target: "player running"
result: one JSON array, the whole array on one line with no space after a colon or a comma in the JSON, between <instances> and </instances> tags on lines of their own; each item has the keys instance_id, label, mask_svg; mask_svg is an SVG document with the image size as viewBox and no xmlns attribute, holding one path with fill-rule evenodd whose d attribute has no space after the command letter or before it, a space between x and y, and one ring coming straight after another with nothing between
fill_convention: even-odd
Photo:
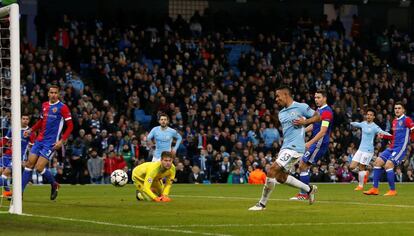
<instances>
[{"instance_id":1,"label":"player running","mask_svg":"<svg viewBox=\"0 0 414 236\"><path fill-rule=\"evenodd\" d=\"M350 169L353 171L358 171L358 178L359 182L357 187L353 190L358 191L363 190L363 186L367 179L368 173L365 166L368 166L374 154L374 139L377 134L391 136L388 132L383 131L374 121L376 113L374 109L368 108L366 114L366 121L362 122L351 122L350 124L354 127L361 128L362 135L361 136L361 142L359 148L355 154L350 165Z\"/></svg>"},{"instance_id":2,"label":"player running","mask_svg":"<svg viewBox=\"0 0 414 236\"><path fill-rule=\"evenodd\" d=\"M305 150L305 141L304 143L305 128L302 126L320 121L319 113L311 109L307 104L295 102L292 97L292 95L289 87L283 86L276 90L276 103L283 108L279 113L279 120L282 125L284 138L282 146L277 159L272 165L267 175L266 182L264 186L261 199L257 204L248 209L254 211L265 210L267 202L275 186L276 181L282 183L301 189L309 195L309 203L312 204L315 200L315 194L317 191L317 185L310 186L300 181L288 174L290 170L297 162L300 157L302 157ZM303 117L309 118L304 120Z\"/></svg>"},{"instance_id":3,"label":"player running","mask_svg":"<svg viewBox=\"0 0 414 236\"><path fill-rule=\"evenodd\" d=\"M332 130L333 120L333 112L330 106L327 105L327 96L325 91L320 90L315 93L314 98L316 104L318 108L317 111L320 115L321 121L317 122L306 127L305 131L307 132L312 131L312 135L310 140L305 144L306 151L300 162L299 166L300 172L300 181L306 184L310 184L309 168L314 164L316 164L319 159L324 156L328 149L331 130ZM308 200L309 197L307 193L302 190L302 191L295 196L289 199L292 200Z\"/></svg>"},{"instance_id":4,"label":"player running","mask_svg":"<svg viewBox=\"0 0 414 236\"><path fill-rule=\"evenodd\" d=\"M141 200L161 202L168 202L172 200L168 196L174 179L176 171L175 167L172 162L173 161L173 157L171 152L164 151L161 155L161 160L154 162L147 162L140 165L134 168L132 174L132 179L137 189L136 192L136 196L137 200ZM163 180L165 177L165 184L163 184Z\"/></svg>"},{"instance_id":5,"label":"player running","mask_svg":"<svg viewBox=\"0 0 414 236\"><path fill-rule=\"evenodd\" d=\"M162 152L166 151L170 152L174 156L182 140L182 136L174 129L168 127L169 119L168 115L162 113L159 117L159 122L160 126L154 127L147 136L147 140L150 141L155 140L155 149L152 160L154 162L160 160ZM171 145L172 143L174 137L176 140L175 148L171 149Z\"/></svg>"},{"instance_id":6,"label":"player running","mask_svg":"<svg viewBox=\"0 0 414 236\"><path fill-rule=\"evenodd\" d=\"M11 143L12 133L10 128L6 135L0 142L0 148L5 148L4 155L0 159L0 171L1 175L0 182L0 186L3 186L5 190L2 195L6 197L11 197L12 193L8 185L8 180L11 176L12 170L12 148ZM29 146L33 145L35 139L35 135L33 132L30 136L25 133L29 129L28 125L30 121L29 115L23 114L21 118L21 157L22 161L26 161L27 157L27 150Z\"/></svg>"},{"instance_id":7,"label":"player running","mask_svg":"<svg viewBox=\"0 0 414 236\"><path fill-rule=\"evenodd\" d=\"M404 158L406 154L409 141L411 132L414 128L414 124L411 118L407 117L405 114L405 110L404 106L401 102L397 102L394 106L394 110L396 118L393 121L392 125L393 135L391 136L382 136L386 139L391 139L392 141L387 149L380 153L379 158L375 160L374 168L373 187L367 191L364 191L364 194L369 195L379 195L379 183L382 173L382 168L385 169L388 182L390 189L384 196L396 196L395 183L394 167L399 165Z\"/></svg>"},{"instance_id":8,"label":"player running","mask_svg":"<svg viewBox=\"0 0 414 236\"><path fill-rule=\"evenodd\" d=\"M29 134L38 130L40 130L35 143L32 148L22 176L22 192L32 176L33 167L39 173L51 184L51 194L50 199L53 200L57 197L59 185L55 180L53 176L47 167L55 151L60 149L65 144L73 129L73 125L70 111L67 105L66 105L59 100L59 86L51 85L48 92L49 101L42 104L42 113L40 118L33 127L26 132ZM60 136L64 123L66 124L66 128L64 134Z\"/></svg>"}]
</instances>

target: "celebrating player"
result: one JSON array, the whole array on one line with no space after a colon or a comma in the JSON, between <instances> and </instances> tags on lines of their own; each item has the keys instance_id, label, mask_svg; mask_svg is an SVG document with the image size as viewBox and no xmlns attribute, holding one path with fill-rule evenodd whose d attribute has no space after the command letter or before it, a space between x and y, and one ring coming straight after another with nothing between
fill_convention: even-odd
<instances>
[{"instance_id":1,"label":"celebrating player","mask_svg":"<svg viewBox=\"0 0 414 236\"><path fill-rule=\"evenodd\" d=\"M317 191L316 185L310 186L300 181L288 174L290 170L297 162L300 157L302 157L305 150L305 143L304 139L305 129L302 125L306 125L320 121L320 114L311 109L307 104L295 102L292 97L290 88L284 86L277 89L276 94L276 103L283 108L279 113L279 119L283 129L284 140L276 162L273 163L267 175L265 186L264 186L261 199L257 204L248 209L254 211L264 210L271 193L275 186L276 180L280 183L284 183L303 190L309 195L309 203L312 204L315 200L315 194ZM309 118L304 120L303 117Z\"/></svg>"},{"instance_id":2,"label":"celebrating player","mask_svg":"<svg viewBox=\"0 0 414 236\"><path fill-rule=\"evenodd\" d=\"M160 126L154 127L147 136L147 140L150 141L155 140L155 149L152 160L154 162L160 160L161 154L162 152L167 151L172 153L174 156L182 140L181 135L175 130L169 127L168 126L169 120L168 115L162 113L159 117L159 122ZM175 148L171 149L171 146L173 139L174 137L176 140Z\"/></svg>"},{"instance_id":3,"label":"celebrating player","mask_svg":"<svg viewBox=\"0 0 414 236\"><path fill-rule=\"evenodd\" d=\"M312 130L312 135L310 140L305 144L306 151L300 162L299 166L300 172L300 179L304 184L309 184L310 180L309 171L310 167L317 162L320 158L324 156L328 149L329 144L329 140L333 122L333 112L331 108L327 105L327 99L325 91L317 91L314 96L315 102L318 108L317 111L320 115L321 121L310 125L304 130L307 132ZM290 198L290 200L306 200L310 197L303 190L294 197Z\"/></svg>"},{"instance_id":4,"label":"celebrating player","mask_svg":"<svg viewBox=\"0 0 414 236\"><path fill-rule=\"evenodd\" d=\"M51 194L50 199L53 200L57 197L59 185L55 180L53 176L47 167L47 166L55 151L60 149L65 143L73 129L73 125L70 111L68 107L59 100L59 86L51 85L48 92L49 101L42 104L42 112L41 117L32 128L27 131L29 134L38 130L40 130L31 151L23 173L22 182L22 190L23 190L31 178L33 169L34 167L51 185ZM65 121L66 129L63 135L61 137L60 135Z\"/></svg>"},{"instance_id":5,"label":"celebrating player","mask_svg":"<svg viewBox=\"0 0 414 236\"><path fill-rule=\"evenodd\" d=\"M410 133L414 128L414 124L411 118L407 117L405 114L405 108L401 102L397 102L394 106L394 110L396 118L393 121L392 125L393 135L391 136L383 136L383 138L392 140L391 144L387 149L380 153L379 158L375 160L374 168L373 187L367 191L364 191L364 194L369 195L379 195L379 188L378 190L379 183L382 173L382 168L385 168L386 174L390 189L384 196L396 196L395 183L394 166L398 166L405 157L410 137Z\"/></svg>"},{"instance_id":6,"label":"celebrating player","mask_svg":"<svg viewBox=\"0 0 414 236\"><path fill-rule=\"evenodd\" d=\"M358 176L359 184L354 190L358 191L363 190L363 186L366 179L368 175L368 171L366 171L366 166L369 165L374 153L374 139L377 134L390 136L391 134L382 130L378 125L374 123L375 115L376 113L374 109L367 109L366 117L366 121L362 122L351 122L350 124L355 127L360 128L362 133L361 138L361 142L358 150L355 154L350 165L350 169L354 171L359 169Z\"/></svg>"},{"instance_id":7,"label":"celebrating player","mask_svg":"<svg viewBox=\"0 0 414 236\"><path fill-rule=\"evenodd\" d=\"M11 141L12 133L10 128L6 135L0 142L0 148L5 148L4 154L0 160L0 171L1 175L0 182L0 186L4 186L5 191L2 196L10 197L12 194L8 185L8 181L7 179L11 177L12 169L12 152ZM28 146L33 144L35 138L35 134L33 133L29 136L24 132L29 129L28 125L30 120L29 115L23 114L21 118L21 157L22 161L26 161L27 155L26 156Z\"/></svg>"},{"instance_id":8,"label":"celebrating player","mask_svg":"<svg viewBox=\"0 0 414 236\"><path fill-rule=\"evenodd\" d=\"M174 179L176 171L175 167L172 162L173 161L172 152L163 151L161 155L161 160L154 162L147 162L135 167L132 173L132 179L137 189L136 194L136 198L139 200L153 201L160 202L168 202L172 200L168 196ZM165 177L165 184L163 184L163 180Z\"/></svg>"}]
</instances>

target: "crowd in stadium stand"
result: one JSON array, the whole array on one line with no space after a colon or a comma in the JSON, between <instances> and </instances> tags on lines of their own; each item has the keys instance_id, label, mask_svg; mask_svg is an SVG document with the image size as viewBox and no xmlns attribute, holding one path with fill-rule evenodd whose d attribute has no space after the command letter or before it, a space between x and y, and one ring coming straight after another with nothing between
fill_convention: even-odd
<instances>
[{"instance_id":1,"label":"crowd in stadium stand","mask_svg":"<svg viewBox=\"0 0 414 236\"><path fill-rule=\"evenodd\" d=\"M62 99L72 110L74 132L66 148L56 155L51 167L60 183L109 183L109 174L116 169L123 169L130 173L133 167L151 159L153 149L147 146L146 133L156 125L159 113L169 114L171 127L178 130L183 137L174 162L177 168L177 183L252 183L252 176L265 173L275 159L283 139L277 117L280 108L275 104L275 89L283 83L292 87L295 100L307 103L316 110L313 98L315 90L324 89L328 92L328 103L334 108L334 122L328 154L312 168L311 182L351 182L357 176L349 170L349 164L359 145L360 130L350 128L349 121L362 121L365 108L372 107L378 111L376 123L386 131L390 131L393 117L393 104L399 100L405 104L408 116L414 114L413 82L405 71L414 68L413 42L408 36L392 28L378 36L376 50L368 50L355 43L359 33L354 34L354 41L345 39L343 27L339 20L329 23L325 18L317 23L301 18L288 41L282 40L278 34L255 34L251 42L227 42L227 40L245 40L244 33L206 31L200 16L196 14L188 23L182 19L164 21L163 27L141 29L134 25L122 28L106 25L99 21L89 24L65 16L62 23L51 36L47 47L35 48L24 39L21 46L22 96L22 112L32 115L33 120L39 117L42 102L47 100L47 84L59 84L62 89ZM397 168L396 181L413 181L414 153L411 146L403 163ZM234 48L242 49L235 63L228 58ZM387 144L381 140L376 146L375 157ZM291 174L298 177L300 171L294 169Z\"/></svg>"}]
</instances>

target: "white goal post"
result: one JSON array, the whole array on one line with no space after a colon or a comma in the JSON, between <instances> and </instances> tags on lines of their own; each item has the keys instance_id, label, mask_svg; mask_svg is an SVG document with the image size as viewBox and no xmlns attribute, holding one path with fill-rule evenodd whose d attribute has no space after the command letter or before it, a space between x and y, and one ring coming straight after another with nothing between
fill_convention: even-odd
<instances>
[{"instance_id":1,"label":"white goal post","mask_svg":"<svg viewBox=\"0 0 414 236\"><path fill-rule=\"evenodd\" d=\"M20 85L20 49L19 8L18 4L11 4L11 5L0 8L0 19L8 19L8 29L1 27L0 32L1 48L0 59L2 63L1 74L2 80L6 79L10 79L11 103L11 118L12 140L12 185L13 195L11 204L9 210L10 213L17 214L22 214L22 188L21 184L22 178L21 151L21 130ZM3 81L1 81L2 85L3 87Z\"/></svg>"}]
</instances>

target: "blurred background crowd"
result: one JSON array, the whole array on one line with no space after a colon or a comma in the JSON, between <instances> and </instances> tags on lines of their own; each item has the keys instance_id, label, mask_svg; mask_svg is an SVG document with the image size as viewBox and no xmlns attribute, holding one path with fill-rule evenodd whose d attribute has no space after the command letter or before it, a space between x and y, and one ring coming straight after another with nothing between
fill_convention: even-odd
<instances>
[{"instance_id":1,"label":"blurred background crowd","mask_svg":"<svg viewBox=\"0 0 414 236\"><path fill-rule=\"evenodd\" d=\"M361 132L350 127L350 121L363 121L366 107L374 107L377 111L376 123L384 130L390 131L393 118L393 103L403 101L409 116L414 115L414 84L410 77L414 70L414 40L410 35L391 26L374 33L369 37L362 37L363 30L358 17L354 16L350 35L346 35L343 24L339 19L328 21L326 16L314 19L306 15L290 19L287 30L272 32L235 23L229 27L222 27L207 14L196 12L188 21L179 16L174 20L168 17L149 25L124 25L96 20L84 20L63 15L54 28L45 30L45 41L35 48L24 38L21 43L22 112L32 114L32 123L39 117L42 102L47 100L47 85L54 84L61 86L61 100L71 108L74 125L74 131L66 147L54 157L50 167L60 183L109 183L109 174L116 169L123 169L130 173L134 166L152 159L153 148L147 145L146 136L152 127L158 125L158 115L162 112L169 115L171 127L179 131L183 138L174 161L177 169L176 183L227 183L242 184L255 181L253 177L266 172L277 156L283 137L277 115L280 109L275 102L275 89L282 83L292 87L295 101L307 103L316 110L313 98L315 90L324 89L328 94L328 104L334 109L334 124L328 153L312 168L311 182L352 182L357 175L349 171L349 164L359 145ZM396 170L397 182L413 181L414 153L410 145L405 161ZM385 148L387 142L377 141L376 154ZM292 175L298 176L299 170L292 170Z\"/></svg>"}]
</instances>

